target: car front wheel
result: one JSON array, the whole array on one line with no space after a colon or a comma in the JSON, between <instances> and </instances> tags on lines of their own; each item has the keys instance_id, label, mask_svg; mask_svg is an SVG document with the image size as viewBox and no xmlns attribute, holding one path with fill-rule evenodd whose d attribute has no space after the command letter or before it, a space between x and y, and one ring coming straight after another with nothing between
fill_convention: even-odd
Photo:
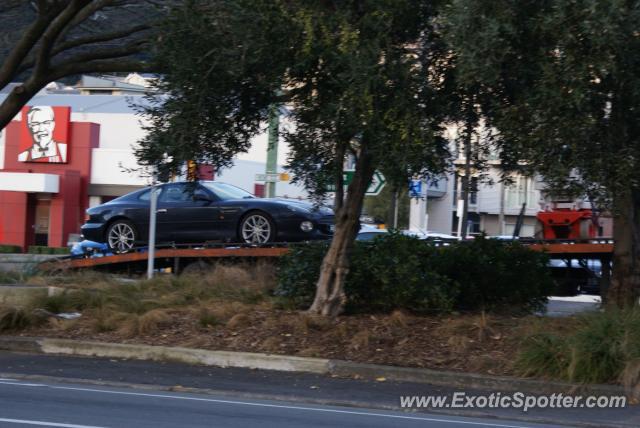
<instances>
[{"instance_id":1,"label":"car front wheel","mask_svg":"<svg viewBox=\"0 0 640 428\"><path fill-rule=\"evenodd\" d=\"M137 238L137 234L135 228L131 222L124 220L117 220L109 226L106 233L107 243L112 252L119 254L127 253L133 249Z\"/></svg>"},{"instance_id":2,"label":"car front wheel","mask_svg":"<svg viewBox=\"0 0 640 428\"><path fill-rule=\"evenodd\" d=\"M251 213L242 220L239 228L241 241L244 243L257 244L264 244L272 241L275 235L275 227L271 219L266 214L260 213Z\"/></svg>"}]
</instances>

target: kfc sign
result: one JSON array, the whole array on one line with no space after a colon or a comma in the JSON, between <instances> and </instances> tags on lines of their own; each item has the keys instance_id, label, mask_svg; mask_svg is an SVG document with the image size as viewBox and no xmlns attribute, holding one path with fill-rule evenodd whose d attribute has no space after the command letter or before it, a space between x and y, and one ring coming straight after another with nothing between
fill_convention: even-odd
<instances>
[{"instance_id":1,"label":"kfc sign","mask_svg":"<svg viewBox=\"0 0 640 428\"><path fill-rule=\"evenodd\" d=\"M18 159L21 162L62 163L68 163L69 128L71 108L67 107L34 106L22 108L22 126Z\"/></svg>"}]
</instances>

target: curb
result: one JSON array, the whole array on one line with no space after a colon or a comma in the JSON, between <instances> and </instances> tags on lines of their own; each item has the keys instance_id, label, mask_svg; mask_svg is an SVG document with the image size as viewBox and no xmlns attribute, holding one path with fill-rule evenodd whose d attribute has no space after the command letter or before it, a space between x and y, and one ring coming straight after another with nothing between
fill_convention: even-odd
<instances>
[{"instance_id":1,"label":"curb","mask_svg":"<svg viewBox=\"0 0 640 428\"><path fill-rule=\"evenodd\" d=\"M443 386L518 392L530 394L577 393L596 395L626 395L625 388L617 385L577 384L573 383L465 373L358 363L339 360L255 353L224 351L215 351L188 348L82 341L65 339L0 336L0 350L18 352L65 355L101 357L183 363L197 365L311 373L344 377L358 377L371 380L382 378L389 381L420 383Z\"/></svg>"}]
</instances>

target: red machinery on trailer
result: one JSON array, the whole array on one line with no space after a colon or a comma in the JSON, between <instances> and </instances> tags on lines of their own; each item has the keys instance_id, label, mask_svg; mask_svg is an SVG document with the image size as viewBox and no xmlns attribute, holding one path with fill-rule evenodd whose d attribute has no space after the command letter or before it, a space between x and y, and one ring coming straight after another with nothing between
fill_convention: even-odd
<instances>
[{"instance_id":1,"label":"red machinery on trailer","mask_svg":"<svg viewBox=\"0 0 640 428\"><path fill-rule=\"evenodd\" d=\"M541 227L539 238L546 240L579 240L592 239L597 237L597 222L595 222L592 210L588 209L557 208L551 211L545 211L537 213L537 218Z\"/></svg>"}]
</instances>

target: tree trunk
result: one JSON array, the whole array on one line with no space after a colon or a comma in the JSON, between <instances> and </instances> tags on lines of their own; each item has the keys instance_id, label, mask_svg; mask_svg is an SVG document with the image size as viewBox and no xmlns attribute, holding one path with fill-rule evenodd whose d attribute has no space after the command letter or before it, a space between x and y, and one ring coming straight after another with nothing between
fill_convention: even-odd
<instances>
[{"instance_id":1,"label":"tree trunk","mask_svg":"<svg viewBox=\"0 0 640 428\"><path fill-rule=\"evenodd\" d=\"M0 105L0 130L4 129L34 95L46 85L46 82L39 82L31 79L24 83L14 88Z\"/></svg>"},{"instance_id":2,"label":"tree trunk","mask_svg":"<svg viewBox=\"0 0 640 428\"><path fill-rule=\"evenodd\" d=\"M626 194L614 199L614 240L613 271L608 297L608 304L620 308L627 308L638 304L638 300L640 296L640 190L630 190Z\"/></svg>"},{"instance_id":3,"label":"tree trunk","mask_svg":"<svg viewBox=\"0 0 640 428\"><path fill-rule=\"evenodd\" d=\"M363 148L357 160L353 179L348 188L346 200L336 214L336 229L328 251L323 260L319 279L318 279L315 298L308 312L334 317L343 312L346 301L346 296L344 290L344 284L349 268L349 255L360 227L360 216L366 191L373 176L374 171L370 156Z\"/></svg>"}]
</instances>

